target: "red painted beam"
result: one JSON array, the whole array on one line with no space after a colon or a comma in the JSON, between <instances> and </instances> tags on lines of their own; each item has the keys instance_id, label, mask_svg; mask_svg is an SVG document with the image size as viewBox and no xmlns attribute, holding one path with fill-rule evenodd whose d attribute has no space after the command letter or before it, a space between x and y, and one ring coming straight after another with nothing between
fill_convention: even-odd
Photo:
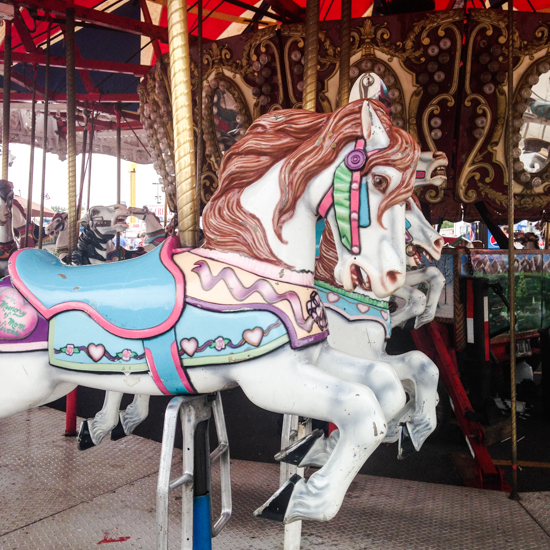
<instances>
[{"instance_id":1,"label":"red painted beam","mask_svg":"<svg viewBox=\"0 0 550 550\"><path fill-rule=\"evenodd\" d=\"M156 25L153 25L129 18L93 9L75 5L74 8L76 22L81 21L94 24L108 29L146 36L168 43L168 33L167 29ZM64 16L67 8L67 4L60 0L7 0L17 8L26 7L24 8L38 9L47 13Z\"/></svg>"},{"instance_id":2,"label":"red painted beam","mask_svg":"<svg viewBox=\"0 0 550 550\"><path fill-rule=\"evenodd\" d=\"M22 18L22 14L16 10L15 15L13 21L16 30L26 51L34 53L41 51L36 45L33 38L31 33L24 23Z\"/></svg>"},{"instance_id":3,"label":"red painted beam","mask_svg":"<svg viewBox=\"0 0 550 550\"><path fill-rule=\"evenodd\" d=\"M81 103L85 107L85 103L104 106L96 110L104 111L110 108L104 104L119 103L139 103L139 96L136 94L76 94L77 101ZM32 93L12 92L10 96L11 102L15 103L20 102L30 102L32 99ZM54 94L50 91L49 98L50 102L66 103L66 94L58 93ZM0 101L3 101L3 94L0 92ZM131 115L136 117L136 120L140 120L138 115ZM125 113L126 118L130 117ZM112 114L115 114L114 109Z\"/></svg>"},{"instance_id":4,"label":"red painted beam","mask_svg":"<svg viewBox=\"0 0 550 550\"><path fill-rule=\"evenodd\" d=\"M123 74L130 74L138 77L142 77L150 73L151 67L147 65L130 64L126 63L85 59L80 58L76 60L76 69ZM46 65L46 55L37 53L36 54L17 52L12 52L12 60L14 64L21 63L44 66ZM58 57L50 56L50 67L66 68L66 59L63 57ZM0 57L0 63L3 63L3 58Z\"/></svg>"},{"instance_id":5,"label":"red painted beam","mask_svg":"<svg viewBox=\"0 0 550 550\"><path fill-rule=\"evenodd\" d=\"M301 22L305 20L305 9L301 7L292 0L264 0L273 10L273 11L282 16L284 16L291 20L295 22Z\"/></svg>"}]
</instances>

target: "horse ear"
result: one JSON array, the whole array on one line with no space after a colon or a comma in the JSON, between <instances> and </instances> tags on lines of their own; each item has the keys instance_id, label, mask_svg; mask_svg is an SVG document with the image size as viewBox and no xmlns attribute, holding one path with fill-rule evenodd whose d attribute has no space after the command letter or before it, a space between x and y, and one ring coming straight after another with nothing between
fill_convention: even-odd
<instances>
[{"instance_id":1,"label":"horse ear","mask_svg":"<svg viewBox=\"0 0 550 550\"><path fill-rule=\"evenodd\" d=\"M390 140L386 131L379 118L372 107L369 101L365 100L363 103L362 114L361 112L363 135L367 143L366 148L367 152L386 149L390 145Z\"/></svg>"}]
</instances>

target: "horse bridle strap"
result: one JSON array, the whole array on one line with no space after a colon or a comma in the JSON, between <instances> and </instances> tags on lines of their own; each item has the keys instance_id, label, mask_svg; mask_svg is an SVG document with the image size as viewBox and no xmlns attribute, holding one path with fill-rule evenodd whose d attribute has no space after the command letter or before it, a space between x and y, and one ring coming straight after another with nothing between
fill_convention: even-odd
<instances>
[{"instance_id":1,"label":"horse bridle strap","mask_svg":"<svg viewBox=\"0 0 550 550\"><path fill-rule=\"evenodd\" d=\"M362 177L361 173L370 155L378 151L365 152L365 139L357 139L354 150L347 154L345 159L336 169L332 185L319 205L318 214L325 218L330 208L334 207L336 219L342 244L354 254L359 254L361 249L360 243L359 228L370 226L370 214L367 183Z\"/></svg>"}]
</instances>

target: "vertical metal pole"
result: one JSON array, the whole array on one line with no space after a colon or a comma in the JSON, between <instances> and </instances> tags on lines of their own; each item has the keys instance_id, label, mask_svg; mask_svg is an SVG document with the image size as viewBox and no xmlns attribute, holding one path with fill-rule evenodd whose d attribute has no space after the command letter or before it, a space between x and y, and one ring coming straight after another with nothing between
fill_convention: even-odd
<instances>
[{"instance_id":1,"label":"vertical metal pole","mask_svg":"<svg viewBox=\"0 0 550 550\"><path fill-rule=\"evenodd\" d=\"M136 164L131 162L129 167L130 179L130 206L135 208L136 204L135 184L136 180ZM135 217L131 216L130 221L131 223L135 223Z\"/></svg>"},{"instance_id":2,"label":"vertical metal pole","mask_svg":"<svg viewBox=\"0 0 550 550\"><path fill-rule=\"evenodd\" d=\"M79 220L82 216L82 210L83 196L84 184L86 172L86 158L87 146L88 128L89 114L87 110L85 113L85 125L83 133L82 142L82 156L81 167L80 182L78 198L77 207L77 214Z\"/></svg>"},{"instance_id":3,"label":"vertical metal pole","mask_svg":"<svg viewBox=\"0 0 550 550\"><path fill-rule=\"evenodd\" d=\"M203 48L203 0L198 0L198 36L197 49L198 53L197 66L198 76L197 95L197 112L198 116L197 125L196 178L197 176L197 215L200 216L202 189L202 161L204 145L203 142L203 122L202 118L203 114L202 103L203 62L202 64Z\"/></svg>"},{"instance_id":4,"label":"vertical metal pole","mask_svg":"<svg viewBox=\"0 0 550 550\"><path fill-rule=\"evenodd\" d=\"M94 132L95 126L95 119L93 115L92 116L91 130L90 137L90 141L88 157L89 161L88 166L88 181L87 198L86 207L88 211L90 207L91 182L93 151Z\"/></svg>"},{"instance_id":5,"label":"vertical metal pole","mask_svg":"<svg viewBox=\"0 0 550 550\"><path fill-rule=\"evenodd\" d=\"M117 188L116 203L120 205L121 197L121 126L120 105L117 105L117 114L116 121L117 119L116 138L117 164ZM118 231L116 234L116 244L117 250L120 245L120 234Z\"/></svg>"},{"instance_id":6,"label":"vertical metal pole","mask_svg":"<svg viewBox=\"0 0 550 550\"><path fill-rule=\"evenodd\" d=\"M183 0L168 0L167 5L170 54L171 87L172 109L174 116L174 151L176 171L176 186L179 236L182 246L196 246L198 234L198 218L196 192L195 159L194 144L192 103L187 16L187 3Z\"/></svg>"},{"instance_id":7,"label":"vertical metal pole","mask_svg":"<svg viewBox=\"0 0 550 550\"><path fill-rule=\"evenodd\" d=\"M342 0L341 5L340 36L340 55L338 107L343 107L349 103L350 85L350 66L351 44L351 0Z\"/></svg>"},{"instance_id":8,"label":"vertical metal pole","mask_svg":"<svg viewBox=\"0 0 550 550\"><path fill-rule=\"evenodd\" d=\"M26 214L25 233L24 245L22 245L22 248L28 248L29 231L29 227L31 223L32 213L32 200L33 190L34 168L35 137L36 131L36 85L37 71L35 67L33 82L31 117L30 157L29 160L29 173Z\"/></svg>"},{"instance_id":9,"label":"vertical metal pole","mask_svg":"<svg viewBox=\"0 0 550 550\"><path fill-rule=\"evenodd\" d=\"M12 58L11 54L12 38L11 34L12 22L6 19L5 26L4 54L3 97L3 125L2 148L2 179L7 180L8 178L9 157L10 129L10 105L11 83L11 72Z\"/></svg>"},{"instance_id":10,"label":"vertical metal pole","mask_svg":"<svg viewBox=\"0 0 550 550\"><path fill-rule=\"evenodd\" d=\"M319 0L308 0L307 3L305 39L304 68L304 83L302 108L308 110L316 112L317 87L317 69L318 61L319 39L318 33L319 21L320 4Z\"/></svg>"},{"instance_id":11,"label":"vertical metal pole","mask_svg":"<svg viewBox=\"0 0 550 550\"><path fill-rule=\"evenodd\" d=\"M51 27L51 22L48 27L47 36L46 56L45 79L44 115L43 134L43 148L42 169L41 194L39 233L38 248L42 249L43 233L44 203L45 197L46 164L46 158L48 139L48 124L49 102L49 87L50 65Z\"/></svg>"},{"instance_id":12,"label":"vertical metal pole","mask_svg":"<svg viewBox=\"0 0 550 550\"><path fill-rule=\"evenodd\" d=\"M65 34L66 42L66 69L67 115L67 150L68 172L68 228L69 233L68 254L69 263L70 262L72 253L76 248L76 244L78 234L76 204L76 127L75 123L76 107L75 66L75 19L74 4L73 0L68 0L66 12L66 30Z\"/></svg>"},{"instance_id":13,"label":"vertical metal pole","mask_svg":"<svg viewBox=\"0 0 550 550\"><path fill-rule=\"evenodd\" d=\"M508 230L509 234L508 261L510 316L510 374L511 392L512 454L511 458L512 466L512 489L511 498L518 498L517 483L517 427L516 404L516 364L515 303L515 259L514 236L514 192L513 187L514 183L513 168L513 142L512 135L514 131L512 111L513 105L513 0L508 0L508 65L507 114L508 156L507 160L508 180Z\"/></svg>"}]
</instances>

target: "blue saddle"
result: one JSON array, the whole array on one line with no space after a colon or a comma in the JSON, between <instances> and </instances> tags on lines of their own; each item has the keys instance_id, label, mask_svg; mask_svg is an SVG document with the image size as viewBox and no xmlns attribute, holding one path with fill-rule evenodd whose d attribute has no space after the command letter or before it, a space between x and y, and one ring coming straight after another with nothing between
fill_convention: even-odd
<instances>
[{"instance_id":1,"label":"blue saddle","mask_svg":"<svg viewBox=\"0 0 550 550\"><path fill-rule=\"evenodd\" d=\"M172 255L178 244L177 238L169 238L159 247L147 254L131 260L98 265L73 267L65 265L47 251L34 249L24 249L13 254L9 268L13 284L30 303L47 319L66 311L79 310L85 312L101 326L114 335L127 338L147 338L162 334L174 326L183 311L185 290L183 273L172 260Z\"/></svg>"}]
</instances>

